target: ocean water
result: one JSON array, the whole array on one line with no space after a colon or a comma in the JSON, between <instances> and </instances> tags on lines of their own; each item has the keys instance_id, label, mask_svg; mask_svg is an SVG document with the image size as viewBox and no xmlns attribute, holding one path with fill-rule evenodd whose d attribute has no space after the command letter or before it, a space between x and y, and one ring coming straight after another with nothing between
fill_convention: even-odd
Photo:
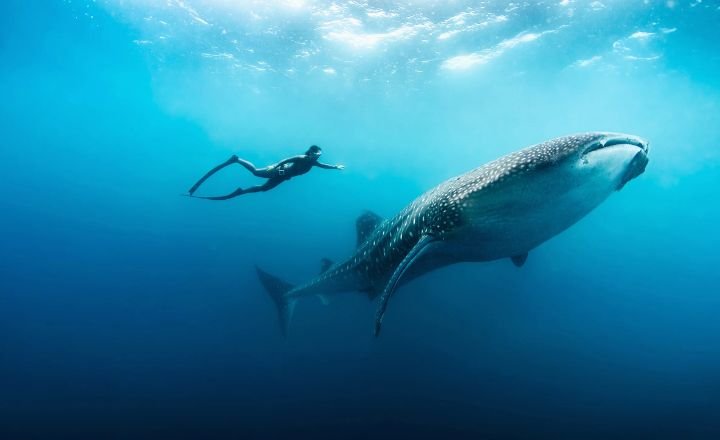
<instances>
[{"instance_id":1,"label":"ocean water","mask_svg":"<svg viewBox=\"0 0 720 440\"><path fill-rule=\"evenodd\" d=\"M710 0L501 2L497 1L195 0L77 0L35 2L5 1L0 28L1 153L0 252L0 439L462 438L491 439L720 438L720 193L720 3ZM356 217L367 208L389 218L426 189L502 155L557 136L593 130L633 133L650 140L650 163L644 173L571 228L532 251L520 270L507 260L450 266L403 285L391 302L380 338L371 335L376 304L357 294L340 294L327 306L311 297L298 303L288 337L281 337L274 307L255 276L255 264L295 284L317 275L322 257L340 261L354 250ZM346 164L344 172L317 169L267 192L218 203L179 196L206 171L235 153L261 166L302 152L311 144L323 146L325 162ZM260 182L239 167L230 167L207 182L197 194L215 195Z\"/></svg>"}]
</instances>

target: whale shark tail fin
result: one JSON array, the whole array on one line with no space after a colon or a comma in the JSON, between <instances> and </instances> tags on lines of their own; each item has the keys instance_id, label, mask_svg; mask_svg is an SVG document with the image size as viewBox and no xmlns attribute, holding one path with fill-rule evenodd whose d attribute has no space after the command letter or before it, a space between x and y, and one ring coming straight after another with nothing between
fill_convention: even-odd
<instances>
[{"instance_id":1,"label":"whale shark tail fin","mask_svg":"<svg viewBox=\"0 0 720 440\"><path fill-rule=\"evenodd\" d=\"M256 266L258 277L264 287L275 304L277 309L282 336L286 336L294 308L296 299L286 298L286 293L291 290L294 286L280 279L269 274Z\"/></svg>"}]
</instances>

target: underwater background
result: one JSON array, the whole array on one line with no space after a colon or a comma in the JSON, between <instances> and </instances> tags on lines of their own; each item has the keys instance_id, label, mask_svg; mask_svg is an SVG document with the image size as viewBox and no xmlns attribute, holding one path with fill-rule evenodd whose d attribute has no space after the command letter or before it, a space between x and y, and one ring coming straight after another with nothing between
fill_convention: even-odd
<instances>
[{"instance_id":1,"label":"underwater background","mask_svg":"<svg viewBox=\"0 0 720 440\"><path fill-rule=\"evenodd\" d=\"M711 0L522 2L313 0L259 1L190 0L8 1L0 19L1 160L0 245L0 439L274 438L720 438L720 202L720 3ZM318 274L321 258L344 259L354 249L356 217L367 208L388 218L432 186L514 150L558 136L583 131L615 131L636 134L651 141L648 170L573 227L534 250L520 270L508 260L450 266L402 286L389 308L381 338L372 337L375 305L359 294L337 295L327 307L312 297L298 303L288 338L281 337L274 306L256 278L255 264L295 284ZM261 166L304 151L311 143L324 147L324 162L346 164L343 172L316 169L269 192L218 203L180 197L206 170L235 154ZM206 183L197 194L218 195L259 181L239 167L230 167Z\"/></svg>"}]
</instances>

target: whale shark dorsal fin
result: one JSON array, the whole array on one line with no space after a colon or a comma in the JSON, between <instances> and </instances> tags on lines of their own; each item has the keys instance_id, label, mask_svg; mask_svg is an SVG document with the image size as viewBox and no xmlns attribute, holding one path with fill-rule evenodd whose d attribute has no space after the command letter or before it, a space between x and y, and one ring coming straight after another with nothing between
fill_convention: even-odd
<instances>
[{"instance_id":1,"label":"whale shark dorsal fin","mask_svg":"<svg viewBox=\"0 0 720 440\"><path fill-rule=\"evenodd\" d=\"M327 271L334 263L333 261L327 258L322 258L320 263L321 265L320 270L320 274L321 274Z\"/></svg>"},{"instance_id":2,"label":"whale shark dorsal fin","mask_svg":"<svg viewBox=\"0 0 720 440\"><path fill-rule=\"evenodd\" d=\"M384 219L374 212L367 210L357 218L356 222L357 240L357 247L360 247L367 239L370 235Z\"/></svg>"},{"instance_id":3,"label":"whale shark dorsal fin","mask_svg":"<svg viewBox=\"0 0 720 440\"><path fill-rule=\"evenodd\" d=\"M429 249L435 240L432 236L424 235L412 248L395 269L388 281L380 297L380 303L377 310L375 324L375 336L377 337L380 333L382 321L384 315L390 298L398 286L401 279L406 272L419 257Z\"/></svg>"},{"instance_id":4,"label":"whale shark dorsal fin","mask_svg":"<svg viewBox=\"0 0 720 440\"><path fill-rule=\"evenodd\" d=\"M527 259L528 255L527 251L526 253L518 255L513 256L512 255L511 260L516 267L522 267L525 263Z\"/></svg>"}]
</instances>

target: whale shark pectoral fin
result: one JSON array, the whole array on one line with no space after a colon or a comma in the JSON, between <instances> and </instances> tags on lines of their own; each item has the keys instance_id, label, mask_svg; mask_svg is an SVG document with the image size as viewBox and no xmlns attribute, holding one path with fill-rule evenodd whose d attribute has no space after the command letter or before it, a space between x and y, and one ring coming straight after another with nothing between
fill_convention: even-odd
<instances>
[{"instance_id":1,"label":"whale shark pectoral fin","mask_svg":"<svg viewBox=\"0 0 720 440\"><path fill-rule=\"evenodd\" d=\"M527 259L528 255L527 251L524 254L512 256L511 260L516 267L522 267L525 263Z\"/></svg>"},{"instance_id":2,"label":"whale shark pectoral fin","mask_svg":"<svg viewBox=\"0 0 720 440\"><path fill-rule=\"evenodd\" d=\"M367 239L383 220L383 218L377 214L368 210L366 211L356 219L357 247L360 247Z\"/></svg>"},{"instance_id":3,"label":"whale shark pectoral fin","mask_svg":"<svg viewBox=\"0 0 720 440\"><path fill-rule=\"evenodd\" d=\"M430 248L430 246L435 240L432 236L424 235L414 246L395 269L387 283L380 297L380 302L376 313L375 326L375 337L379 336L384 315L390 298L398 286L400 281L405 273L420 256Z\"/></svg>"}]
</instances>

